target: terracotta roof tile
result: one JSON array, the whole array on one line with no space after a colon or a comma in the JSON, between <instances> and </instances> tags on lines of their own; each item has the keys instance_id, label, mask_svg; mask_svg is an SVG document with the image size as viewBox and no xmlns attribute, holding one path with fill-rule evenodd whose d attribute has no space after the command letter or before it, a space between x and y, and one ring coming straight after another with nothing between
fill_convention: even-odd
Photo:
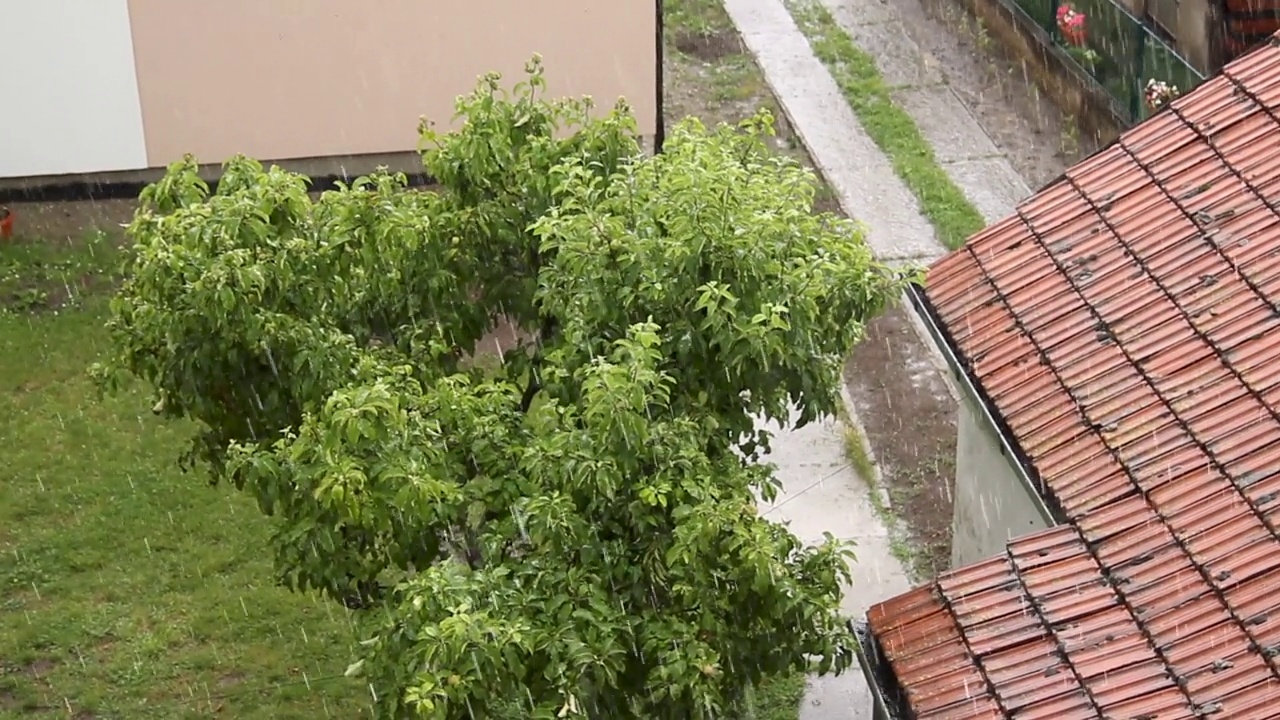
<instances>
[{"instance_id":1,"label":"terracotta roof tile","mask_svg":"<svg viewBox=\"0 0 1280 720\"><path fill-rule=\"evenodd\" d=\"M932 584L876 606L868 614L869 625L917 718L1224 718L1247 720L1280 716L1280 294L1280 39L1274 39L1088 159L930 269L925 292L931 311L1067 524L1010 542L1004 555L944 574Z\"/></svg>"}]
</instances>

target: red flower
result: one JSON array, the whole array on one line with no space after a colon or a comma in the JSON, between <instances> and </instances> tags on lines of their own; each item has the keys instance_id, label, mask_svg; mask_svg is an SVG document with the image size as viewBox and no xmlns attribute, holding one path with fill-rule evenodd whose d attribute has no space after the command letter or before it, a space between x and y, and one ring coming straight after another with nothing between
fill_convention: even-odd
<instances>
[{"instance_id":1,"label":"red flower","mask_svg":"<svg viewBox=\"0 0 1280 720\"><path fill-rule=\"evenodd\" d=\"M1085 15L1067 3L1058 7L1056 17L1059 28L1065 40L1074 45L1083 45L1085 41Z\"/></svg>"}]
</instances>

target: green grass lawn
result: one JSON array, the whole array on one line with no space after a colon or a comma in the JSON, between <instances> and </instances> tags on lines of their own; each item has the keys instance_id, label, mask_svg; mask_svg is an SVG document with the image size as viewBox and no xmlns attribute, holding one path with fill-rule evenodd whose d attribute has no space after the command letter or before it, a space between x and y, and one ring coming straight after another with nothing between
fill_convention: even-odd
<instances>
[{"instance_id":1,"label":"green grass lawn","mask_svg":"<svg viewBox=\"0 0 1280 720\"><path fill-rule=\"evenodd\" d=\"M44 244L0 245L0 515L0 718L59 716L125 719L219 717L242 719L356 718L370 715L368 688L341 676L352 657L354 638L345 609L275 587L266 544L268 522L248 500L227 488L210 488L199 473L183 475L175 465L191 428L158 420L150 414L151 399L142 387L99 401L85 370L106 351L106 271L114 262L110 244L100 239L71 246ZM795 720L804 679L793 675L759 689L755 720ZM70 305L50 309L70 297Z\"/></svg>"},{"instance_id":2,"label":"green grass lawn","mask_svg":"<svg viewBox=\"0 0 1280 720\"><path fill-rule=\"evenodd\" d=\"M124 718L353 718L368 714L367 690L340 676L350 660L353 639L343 609L273 586L270 559L263 551L268 528L255 507L227 489L210 488L198 474L183 475L175 464L190 428L154 419L142 389L98 402L85 370L105 349L105 299L92 291L76 308L28 313L41 294L64 296L111 260L107 244L97 244L91 254L86 247L0 246L0 290L11 311L0 316L0 604L0 717L22 718L43 710L73 717Z\"/></svg>"}]
</instances>

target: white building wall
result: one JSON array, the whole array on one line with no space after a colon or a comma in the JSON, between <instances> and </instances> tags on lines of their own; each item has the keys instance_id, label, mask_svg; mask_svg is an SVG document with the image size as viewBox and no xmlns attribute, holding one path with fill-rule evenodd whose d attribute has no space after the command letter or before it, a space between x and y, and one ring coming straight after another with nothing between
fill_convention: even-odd
<instances>
[{"instance_id":1,"label":"white building wall","mask_svg":"<svg viewBox=\"0 0 1280 720\"><path fill-rule=\"evenodd\" d=\"M7 59L6 71L0 74L0 178L143 169L147 161L127 0L0 0L0 21L5 28L1 46Z\"/></svg>"},{"instance_id":2,"label":"white building wall","mask_svg":"<svg viewBox=\"0 0 1280 720\"><path fill-rule=\"evenodd\" d=\"M1051 522L1043 514L1041 501L1024 482L1016 468L1016 460L1004 453L996 430L974 406L970 398L960 403L957 420L957 453L951 566L961 567L1004 553L1009 540L1050 526Z\"/></svg>"}]
</instances>

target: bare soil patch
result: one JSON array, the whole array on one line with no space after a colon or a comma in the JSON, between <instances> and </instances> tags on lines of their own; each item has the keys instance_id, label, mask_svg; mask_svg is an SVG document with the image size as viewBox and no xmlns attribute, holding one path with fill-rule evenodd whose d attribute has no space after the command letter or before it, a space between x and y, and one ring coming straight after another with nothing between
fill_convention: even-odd
<instances>
[{"instance_id":1,"label":"bare soil patch","mask_svg":"<svg viewBox=\"0 0 1280 720\"><path fill-rule=\"evenodd\" d=\"M680 52L704 62L715 62L728 56L739 55L746 51L741 38L732 30L723 30L707 33L681 29L674 33L673 45Z\"/></svg>"},{"instance_id":2,"label":"bare soil patch","mask_svg":"<svg viewBox=\"0 0 1280 720\"><path fill-rule=\"evenodd\" d=\"M57 666L57 662L48 658L40 658L26 664L20 668L20 672L26 674L35 679L40 679L50 674Z\"/></svg>"},{"instance_id":3,"label":"bare soil patch","mask_svg":"<svg viewBox=\"0 0 1280 720\"><path fill-rule=\"evenodd\" d=\"M945 382L908 315L910 308L895 306L869 324L866 337L854 350L844 369L844 379L859 414L865 438L875 453L894 516L903 521L910 546L906 553L916 580L930 579L950 566L956 438L956 406Z\"/></svg>"},{"instance_id":4,"label":"bare soil patch","mask_svg":"<svg viewBox=\"0 0 1280 720\"><path fill-rule=\"evenodd\" d=\"M80 239L88 231L99 230L112 234L119 234L120 226L131 221L136 202L129 199L33 203L16 203L7 205L15 214L14 232L17 239L38 239L42 241L72 241Z\"/></svg>"}]
</instances>

